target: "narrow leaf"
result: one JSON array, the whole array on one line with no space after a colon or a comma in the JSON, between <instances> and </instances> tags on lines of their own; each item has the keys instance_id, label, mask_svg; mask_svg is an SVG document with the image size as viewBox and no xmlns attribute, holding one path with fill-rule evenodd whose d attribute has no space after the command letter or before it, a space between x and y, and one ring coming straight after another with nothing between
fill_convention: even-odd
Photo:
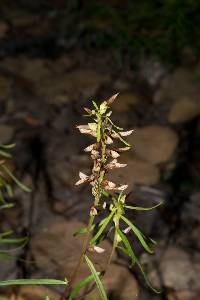
<instances>
[{"instance_id":1,"label":"narrow leaf","mask_svg":"<svg viewBox=\"0 0 200 300\"><path fill-rule=\"evenodd\" d=\"M155 289L151 284L148 278L147 274L144 269L142 265L136 256L135 255L136 260L136 264L137 264L144 278L146 283L150 288L151 289L155 292L155 293L160 294L161 292Z\"/></svg>"},{"instance_id":2,"label":"narrow leaf","mask_svg":"<svg viewBox=\"0 0 200 300\"><path fill-rule=\"evenodd\" d=\"M20 188L26 192L31 192L31 190L20 182L10 171L5 165L0 166L4 169L4 170L10 177Z\"/></svg>"},{"instance_id":3,"label":"narrow leaf","mask_svg":"<svg viewBox=\"0 0 200 300\"><path fill-rule=\"evenodd\" d=\"M3 150L0 150L0 156L7 158L11 158L11 155L7 152Z\"/></svg>"},{"instance_id":4,"label":"narrow leaf","mask_svg":"<svg viewBox=\"0 0 200 300\"><path fill-rule=\"evenodd\" d=\"M0 210L5 209L11 208L15 206L14 205L13 203L9 203L5 204L1 206L0 205Z\"/></svg>"},{"instance_id":5,"label":"narrow leaf","mask_svg":"<svg viewBox=\"0 0 200 300\"><path fill-rule=\"evenodd\" d=\"M10 230L2 233L0 233L0 239L7 236L11 235L13 232L14 231Z\"/></svg>"},{"instance_id":6,"label":"narrow leaf","mask_svg":"<svg viewBox=\"0 0 200 300\"><path fill-rule=\"evenodd\" d=\"M145 271L144 270L143 266L142 265L132 249L132 254L133 252L135 262L139 268L144 278L146 283L150 288L151 289L156 293L158 294L161 292L157 290L151 285L151 284ZM127 249L123 247L119 246L117 248L119 249L123 252L129 256L129 253Z\"/></svg>"},{"instance_id":7,"label":"narrow leaf","mask_svg":"<svg viewBox=\"0 0 200 300\"><path fill-rule=\"evenodd\" d=\"M94 281L94 277L92 273L91 275L90 275L84 279L79 282L72 290L71 292L68 300L73 300L78 293L79 293L80 289L87 285L93 281ZM99 271L98 274L97 272L98 276L100 275Z\"/></svg>"},{"instance_id":8,"label":"narrow leaf","mask_svg":"<svg viewBox=\"0 0 200 300\"><path fill-rule=\"evenodd\" d=\"M118 136L116 137L120 139L119 140L127 146L130 147L130 144L120 136L120 134L113 130L113 132Z\"/></svg>"},{"instance_id":9,"label":"narrow leaf","mask_svg":"<svg viewBox=\"0 0 200 300\"><path fill-rule=\"evenodd\" d=\"M88 228L87 227L83 228L83 227L79 229L72 235L75 236L76 236L80 234L84 234L88 232ZM90 231L92 231L94 229L95 225L94 223L89 230Z\"/></svg>"},{"instance_id":10,"label":"narrow leaf","mask_svg":"<svg viewBox=\"0 0 200 300\"><path fill-rule=\"evenodd\" d=\"M67 285L67 281L63 281L54 279L14 279L12 280L0 281L0 287L4 286L17 285Z\"/></svg>"},{"instance_id":11,"label":"narrow leaf","mask_svg":"<svg viewBox=\"0 0 200 300\"><path fill-rule=\"evenodd\" d=\"M96 109L96 110L100 110L99 109L95 101L92 101L93 105Z\"/></svg>"},{"instance_id":12,"label":"narrow leaf","mask_svg":"<svg viewBox=\"0 0 200 300\"><path fill-rule=\"evenodd\" d=\"M15 147L15 144L11 144L3 145L5 144L2 145L1 143L0 148L7 149L11 149Z\"/></svg>"},{"instance_id":13,"label":"narrow leaf","mask_svg":"<svg viewBox=\"0 0 200 300\"><path fill-rule=\"evenodd\" d=\"M126 218L127 217L122 216L121 217L127 225L131 227L132 231L134 232L141 244L147 252L152 254L153 252L153 251L148 245L145 240L143 236L143 233L131 222Z\"/></svg>"},{"instance_id":14,"label":"narrow leaf","mask_svg":"<svg viewBox=\"0 0 200 300\"><path fill-rule=\"evenodd\" d=\"M96 271L94 266L90 259L85 255L85 259L87 263L89 268L90 268L92 275L93 273L94 279L95 281L100 294L102 299L104 300L108 300L107 295L106 297L106 293L103 286L98 274L97 271Z\"/></svg>"},{"instance_id":15,"label":"narrow leaf","mask_svg":"<svg viewBox=\"0 0 200 300\"><path fill-rule=\"evenodd\" d=\"M133 251L128 239L127 238L119 228L117 231L125 246L127 250L128 254L130 257L132 261L132 264L135 264L136 260L136 258Z\"/></svg>"},{"instance_id":16,"label":"narrow leaf","mask_svg":"<svg viewBox=\"0 0 200 300\"><path fill-rule=\"evenodd\" d=\"M116 126L108 116L107 119L109 122L110 122L112 126L116 128L116 129L120 131L124 129L123 128Z\"/></svg>"},{"instance_id":17,"label":"narrow leaf","mask_svg":"<svg viewBox=\"0 0 200 300\"><path fill-rule=\"evenodd\" d=\"M21 243L27 241L28 238L26 237L22 237L24 238L15 238L17 239L13 238L0 238L0 243L3 244L12 244Z\"/></svg>"},{"instance_id":18,"label":"narrow leaf","mask_svg":"<svg viewBox=\"0 0 200 300\"><path fill-rule=\"evenodd\" d=\"M5 184L5 187L8 195L11 199L13 197L13 193L12 188L10 184Z\"/></svg>"},{"instance_id":19,"label":"narrow leaf","mask_svg":"<svg viewBox=\"0 0 200 300\"><path fill-rule=\"evenodd\" d=\"M96 241L100 236L103 232L106 227L112 218L112 217L114 214L116 210L114 208L113 211L107 216L109 217L107 217L101 221L100 226L100 228L92 239L91 238L90 244L93 245L94 245Z\"/></svg>"},{"instance_id":20,"label":"narrow leaf","mask_svg":"<svg viewBox=\"0 0 200 300\"><path fill-rule=\"evenodd\" d=\"M126 205L124 206L128 209L129 209L141 211L148 211L156 208L163 204L162 202L159 203L151 207L146 207L148 208L143 207L139 207Z\"/></svg>"}]
</instances>

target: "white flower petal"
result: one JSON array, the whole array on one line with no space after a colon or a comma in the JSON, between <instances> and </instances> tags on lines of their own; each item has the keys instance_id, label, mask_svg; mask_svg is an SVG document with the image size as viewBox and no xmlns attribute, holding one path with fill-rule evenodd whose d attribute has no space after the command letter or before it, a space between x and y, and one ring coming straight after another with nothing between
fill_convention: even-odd
<instances>
[{"instance_id":1,"label":"white flower petal","mask_svg":"<svg viewBox=\"0 0 200 300\"><path fill-rule=\"evenodd\" d=\"M121 147L123 148L118 148L117 151L120 152L124 152L130 150L131 147Z\"/></svg>"},{"instance_id":2,"label":"white flower petal","mask_svg":"<svg viewBox=\"0 0 200 300\"><path fill-rule=\"evenodd\" d=\"M77 125L76 128L81 129L89 129L89 127L86 123L86 125Z\"/></svg>"},{"instance_id":3,"label":"white flower petal","mask_svg":"<svg viewBox=\"0 0 200 300\"><path fill-rule=\"evenodd\" d=\"M88 125L91 131L92 130L94 132L98 131L97 130L97 124L95 123L88 123Z\"/></svg>"},{"instance_id":4,"label":"white flower petal","mask_svg":"<svg viewBox=\"0 0 200 300\"><path fill-rule=\"evenodd\" d=\"M96 208L95 207L91 207L90 212L91 217L92 216L96 216L98 213Z\"/></svg>"},{"instance_id":5,"label":"white flower petal","mask_svg":"<svg viewBox=\"0 0 200 300\"><path fill-rule=\"evenodd\" d=\"M89 152L93 150L94 149L96 144L92 144L88 146L84 149L85 152Z\"/></svg>"},{"instance_id":6,"label":"white flower petal","mask_svg":"<svg viewBox=\"0 0 200 300\"><path fill-rule=\"evenodd\" d=\"M110 181L105 180L103 183L105 190L114 190L116 188L116 184Z\"/></svg>"},{"instance_id":7,"label":"white flower petal","mask_svg":"<svg viewBox=\"0 0 200 300\"><path fill-rule=\"evenodd\" d=\"M83 128L79 128L79 131L84 134L91 134L91 130L89 129Z\"/></svg>"},{"instance_id":8,"label":"white flower petal","mask_svg":"<svg viewBox=\"0 0 200 300\"><path fill-rule=\"evenodd\" d=\"M121 191L125 190L127 187L128 189L128 185L122 185L118 187L117 186L116 190Z\"/></svg>"},{"instance_id":9,"label":"white flower petal","mask_svg":"<svg viewBox=\"0 0 200 300\"><path fill-rule=\"evenodd\" d=\"M85 182L83 179L78 180L75 184L75 185L79 185Z\"/></svg>"},{"instance_id":10,"label":"white flower petal","mask_svg":"<svg viewBox=\"0 0 200 300\"><path fill-rule=\"evenodd\" d=\"M117 163L117 159L112 160L109 164L107 164L106 168L111 170L115 168L120 168L125 167L128 165L126 164L122 164L118 162Z\"/></svg>"},{"instance_id":11,"label":"white flower petal","mask_svg":"<svg viewBox=\"0 0 200 300\"><path fill-rule=\"evenodd\" d=\"M106 143L107 144L112 144L113 142L114 141L110 138L112 137L107 136Z\"/></svg>"},{"instance_id":12,"label":"white flower petal","mask_svg":"<svg viewBox=\"0 0 200 300\"><path fill-rule=\"evenodd\" d=\"M95 251L100 254L105 252L105 249L102 248L98 246L94 246L94 251Z\"/></svg>"},{"instance_id":13,"label":"white flower petal","mask_svg":"<svg viewBox=\"0 0 200 300\"><path fill-rule=\"evenodd\" d=\"M79 175L80 179L85 180L86 180L90 177L82 172L79 172Z\"/></svg>"},{"instance_id":14,"label":"white flower petal","mask_svg":"<svg viewBox=\"0 0 200 300\"><path fill-rule=\"evenodd\" d=\"M111 149L110 153L113 158L118 158L120 156L116 151L112 150Z\"/></svg>"},{"instance_id":15,"label":"white flower petal","mask_svg":"<svg viewBox=\"0 0 200 300\"><path fill-rule=\"evenodd\" d=\"M117 185L116 184L110 181L108 181L107 184L110 188L113 188Z\"/></svg>"},{"instance_id":16,"label":"white flower petal","mask_svg":"<svg viewBox=\"0 0 200 300\"><path fill-rule=\"evenodd\" d=\"M134 130L128 130L130 131L120 132L119 134L124 137L127 136L131 135Z\"/></svg>"},{"instance_id":17,"label":"white flower petal","mask_svg":"<svg viewBox=\"0 0 200 300\"><path fill-rule=\"evenodd\" d=\"M122 168L127 166L127 164L116 163L115 166L117 168Z\"/></svg>"},{"instance_id":18,"label":"white flower petal","mask_svg":"<svg viewBox=\"0 0 200 300\"><path fill-rule=\"evenodd\" d=\"M110 117L112 113L112 111L109 112L105 115L108 117Z\"/></svg>"},{"instance_id":19,"label":"white flower petal","mask_svg":"<svg viewBox=\"0 0 200 300\"><path fill-rule=\"evenodd\" d=\"M129 226L122 231L126 234L130 232L131 228L130 226Z\"/></svg>"}]
</instances>

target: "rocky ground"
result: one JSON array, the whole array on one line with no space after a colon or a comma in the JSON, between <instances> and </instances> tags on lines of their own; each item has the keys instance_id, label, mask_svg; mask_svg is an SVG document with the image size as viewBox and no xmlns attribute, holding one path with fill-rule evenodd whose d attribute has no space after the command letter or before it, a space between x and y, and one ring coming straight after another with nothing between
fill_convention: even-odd
<instances>
[{"instance_id":1,"label":"rocky ground","mask_svg":"<svg viewBox=\"0 0 200 300\"><path fill-rule=\"evenodd\" d=\"M80 240L73 237L73 231L87 221L88 211L92 200L87 187L74 188L74 184L77 179L79 170L86 171L91 167L87 157L82 150L88 144L89 138L84 138L75 130L75 125L81 121L82 107L90 104L92 99L102 100L117 92L121 93L118 99L113 105L114 117L124 128L135 128L135 132L129 140L133 147L130 153L123 156L128 165L126 172L115 172L114 177L121 182L128 183L132 195L128 202L148 206L161 201L165 204L159 209L146 213L136 213L129 216L149 235L159 241L155 255L148 256L136 245L138 253L149 274L152 284L163 291L160 295L153 294L146 286L137 268L129 271L127 262L121 257L117 259L117 254L104 281L111 299L129 300L196 300L200 298L200 244L199 240L200 230L200 192L199 185L200 165L199 160L200 106L199 66L179 67L170 71L152 59L141 65L137 71L128 71L120 74L110 66L110 55L99 53L91 55L79 50L59 54L52 58L39 52L35 56L28 53L7 53L9 43L7 42L10 32L9 22L0 22L0 39L3 48L0 63L0 138L2 143L16 142L14 153L14 163L8 162L10 168L15 170L24 183L32 188L32 194L27 194L15 188L15 207L1 213L0 224L1 231L9 228L21 234L29 234L30 243L17 252L18 259L1 263L0 278L33 277L44 277L62 278L68 275L79 255ZM41 299L46 291L43 287L30 288L23 287L19 290L4 290L1 294L10 294L9 299L23 300L28 299ZM17 32L32 20L13 15L12 20ZM49 291L50 299L59 299L59 289ZM39 35L34 30L35 19L31 21L29 31L33 30L32 35ZM104 246L109 249L110 245L109 240ZM86 274L87 270L83 269L81 275Z\"/></svg>"}]
</instances>

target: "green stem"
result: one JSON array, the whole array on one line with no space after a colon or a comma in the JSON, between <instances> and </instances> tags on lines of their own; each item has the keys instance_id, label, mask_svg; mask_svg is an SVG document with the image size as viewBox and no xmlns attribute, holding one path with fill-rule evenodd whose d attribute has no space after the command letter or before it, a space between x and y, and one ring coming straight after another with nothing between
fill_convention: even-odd
<instances>
[{"instance_id":1,"label":"green stem","mask_svg":"<svg viewBox=\"0 0 200 300\"><path fill-rule=\"evenodd\" d=\"M105 267L105 271L104 271L105 273L112 260L112 258L118 243L118 231L117 233L119 226L119 224L117 224L115 228L114 240L113 243L111 252L109 256Z\"/></svg>"},{"instance_id":2,"label":"green stem","mask_svg":"<svg viewBox=\"0 0 200 300\"><path fill-rule=\"evenodd\" d=\"M100 169L98 174L97 185L97 191L95 197L93 207L97 207L100 201L102 192L101 189L101 185L104 179L105 173L104 166L105 168L106 158L106 146L105 141L104 128L102 128L102 119L101 116L98 120L98 126L100 127L101 131L100 137L100 141L97 141L101 147L101 164ZM87 232L83 241L82 249L80 258L75 268L69 281L69 285L68 286L65 290L60 300L65 300L69 295L71 291L72 286L83 263L84 259L87 249L89 241L91 229L92 228L95 217L94 215L90 215L89 222L88 220Z\"/></svg>"}]
</instances>

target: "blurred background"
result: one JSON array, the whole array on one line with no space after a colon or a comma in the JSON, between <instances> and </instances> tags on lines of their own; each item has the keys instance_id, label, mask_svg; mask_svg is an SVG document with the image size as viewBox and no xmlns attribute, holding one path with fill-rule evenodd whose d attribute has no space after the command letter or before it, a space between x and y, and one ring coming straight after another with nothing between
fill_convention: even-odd
<instances>
[{"instance_id":1,"label":"blurred background","mask_svg":"<svg viewBox=\"0 0 200 300\"><path fill-rule=\"evenodd\" d=\"M41 277L63 278L69 274L79 256L80 240L73 237L73 232L87 221L88 213L92 200L88 186L74 187L79 170L88 173L90 169L90 161L82 149L92 141L78 133L74 125L86 122L82 117L84 106L90 107L92 100L101 101L120 91L120 95L113 105L113 119L125 128L134 128L135 132L129 140L133 149L123 158L128 164L127 169L113 174L115 180L129 184L129 189L132 193L127 202L143 206L150 206L162 201L163 207L150 212L132 212L129 216L145 233L158 241L155 254L151 256L145 254L134 239L136 250L148 273L152 285L162 290L161 295L154 294L146 285L137 267L129 270L127 261L122 258L115 259L104 281L111 300L200 300L200 154L199 150L200 120L200 68L199 59L200 37L200 2L195 0L131 0L127 1L109 0L94 1L68 0L1 0L0 5L0 141L4 143L15 142L16 146L13 152L14 161L7 163L22 181L32 188L32 194L26 194L15 187L15 207L0 214L0 230L11 229L18 234L28 235L31 241L22 249L18 250L13 260L2 263L0 270L0 278ZM9 289L1 293L14 300L42 299L46 289L42 287L23 287L17 290ZM59 288L49 291L50 299L59 299ZM104 247L111 248L108 241Z\"/></svg>"}]
</instances>

